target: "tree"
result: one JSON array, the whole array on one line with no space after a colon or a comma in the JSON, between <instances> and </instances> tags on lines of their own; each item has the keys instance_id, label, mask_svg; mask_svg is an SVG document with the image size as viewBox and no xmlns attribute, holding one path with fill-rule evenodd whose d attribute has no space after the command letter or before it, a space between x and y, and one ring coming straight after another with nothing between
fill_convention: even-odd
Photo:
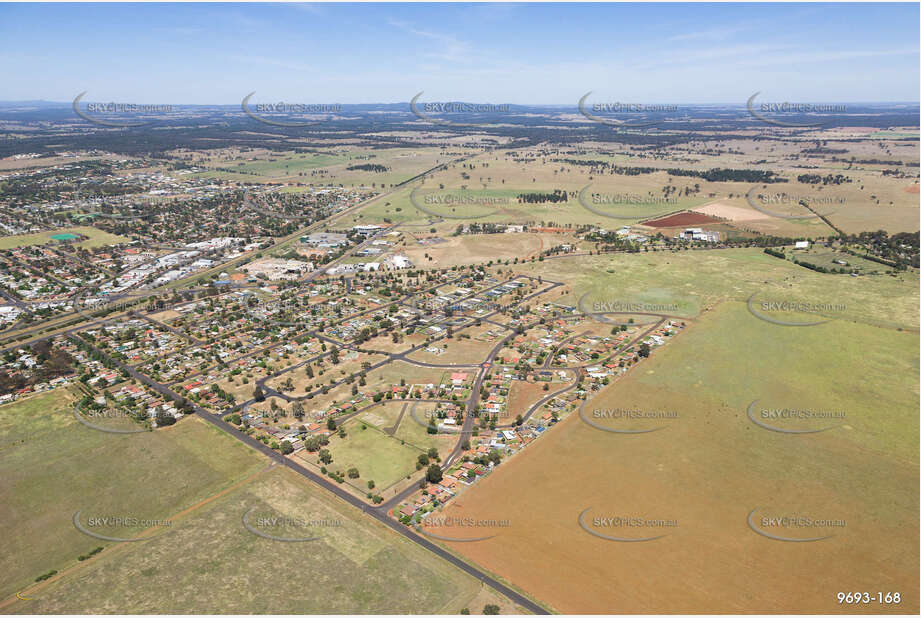
<instances>
[{"instance_id":1,"label":"tree","mask_svg":"<svg viewBox=\"0 0 921 618\"><path fill-rule=\"evenodd\" d=\"M650 352L650 348L649 344L644 342L640 344L638 354L640 357L645 358L649 356Z\"/></svg>"},{"instance_id":2,"label":"tree","mask_svg":"<svg viewBox=\"0 0 921 618\"><path fill-rule=\"evenodd\" d=\"M286 440L281 443L281 454L286 455L291 453L295 450L291 442Z\"/></svg>"},{"instance_id":3,"label":"tree","mask_svg":"<svg viewBox=\"0 0 921 618\"><path fill-rule=\"evenodd\" d=\"M254 398L257 402L261 402L265 400L265 395L261 387L257 385L253 393Z\"/></svg>"},{"instance_id":4,"label":"tree","mask_svg":"<svg viewBox=\"0 0 921 618\"><path fill-rule=\"evenodd\" d=\"M485 605L482 613L485 615L497 615L500 613L500 609L498 605L492 604Z\"/></svg>"},{"instance_id":5,"label":"tree","mask_svg":"<svg viewBox=\"0 0 921 618\"><path fill-rule=\"evenodd\" d=\"M419 468L429 465L429 457L425 454L421 454L418 457Z\"/></svg>"},{"instance_id":6,"label":"tree","mask_svg":"<svg viewBox=\"0 0 921 618\"><path fill-rule=\"evenodd\" d=\"M427 454L429 458L437 461L439 458L438 452L437 448L433 447L432 447L428 449Z\"/></svg>"},{"instance_id":7,"label":"tree","mask_svg":"<svg viewBox=\"0 0 921 618\"><path fill-rule=\"evenodd\" d=\"M353 467L347 471L347 475L352 479L360 477L359 476L359 471L357 468Z\"/></svg>"},{"instance_id":8,"label":"tree","mask_svg":"<svg viewBox=\"0 0 921 618\"><path fill-rule=\"evenodd\" d=\"M291 412L293 417L299 420L305 417L305 411L302 404L298 401L295 401L291 407Z\"/></svg>"},{"instance_id":9,"label":"tree","mask_svg":"<svg viewBox=\"0 0 921 618\"><path fill-rule=\"evenodd\" d=\"M159 410L156 415L156 420L157 426L166 426L174 424L176 421L175 417L161 410Z\"/></svg>"},{"instance_id":10,"label":"tree","mask_svg":"<svg viewBox=\"0 0 921 618\"><path fill-rule=\"evenodd\" d=\"M335 431L337 426L334 418L330 417L329 417L327 421L327 429L330 431Z\"/></svg>"},{"instance_id":11,"label":"tree","mask_svg":"<svg viewBox=\"0 0 921 618\"><path fill-rule=\"evenodd\" d=\"M426 474L426 479L431 483L438 483L443 479L443 474L441 468L438 464L431 464L428 468Z\"/></svg>"},{"instance_id":12,"label":"tree","mask_svg":"<svg viewBox=\"0 0 921 618\"><path fill-rule=\"evenodd\" d=\"M319 459L325 464L328 464L332 462L332 457L329 451L325 449L321 449L318 454Z\"/></svg>"}]
</instances>

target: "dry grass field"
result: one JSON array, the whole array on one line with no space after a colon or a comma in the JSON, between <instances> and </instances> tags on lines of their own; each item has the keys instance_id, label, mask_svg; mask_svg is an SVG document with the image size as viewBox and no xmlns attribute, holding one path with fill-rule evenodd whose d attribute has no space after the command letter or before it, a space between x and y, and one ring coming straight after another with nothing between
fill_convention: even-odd
<instances>
[{"instance_id":1,"label":"dry grass field","mask_svg":"<svg viewBox=\"0 0 921 618\"><path fill-rule=\"evenodd\" d=\"M918 612L918 490L918 347L916 335L844 322L815 328L787 329L750 319L742 303L723 303L633 372L589 401L587 409L675 410L679 418L658 421L664 429L639 435L614 434L588 426L575 413L530 448L448 506L442 515L510 520L509 528L489 541L445 544L566 613L682 613L705 607L714 612L911 613ZM771 406L846 411L844 423L822 433L803 435L778 434L756 426L746 415L746 407L756 397ZM747 516L755 508L759 517L796 516L844 521L844 526L766 530L794 538L833 535L817 542L782 542L763 537L748 527ZM901 591L902 605L841 606L836 599L837 591ZM587 508L586 525L593 531L622 538L664 537L646 542L617 542L593 536L578 524ZM600 518L642 518L644 526L605 527ZM476 536L479 531L462 531L458 536Z\"/></svg>"},{"instance_id":2,"label":"dry grass field","mask_svg":"<svg viewBox=\"0 0 921 618\"><path fill-rule=\"evenodd\" d=\"M498 604L503 614L523 611L491 589L328 494L287 469L277 467L260 473L241 486L177 520L169 534L140 543L121 543L82 563L64 576L36 589L26 601L17 601L3 610L10 613L117 613L127 606L138 612L355 614L397 612L458 614L463 607L476 614L486 604ZM305 543L278 542L251 534L242 524L242 515L252 509L250 524L258 527L260 516L311 523L305 527L294 525L264 528L264 533L290 537L319 536L317 541Z\"/></svg>"}]
</instances>

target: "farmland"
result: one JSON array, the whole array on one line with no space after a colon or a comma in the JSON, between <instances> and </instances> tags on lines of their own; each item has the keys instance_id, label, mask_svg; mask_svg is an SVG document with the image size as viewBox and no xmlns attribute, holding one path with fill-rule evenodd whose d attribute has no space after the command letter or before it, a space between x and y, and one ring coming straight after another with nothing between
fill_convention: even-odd
<instances>
[{"instance_id":1,"label":"farmland","mask_svg":"<svg viewBox=\"0 0 921 618\"><path fill-rule=\"evenodd\" d=\"M411 6L331 4L143 7L0 4L0 22L42 26L4 30L17 62L0 110L0 500L0 612L30 615L740 615L919 614L921 492L919 481L921 374L921 106L918 102L918 4L831 6L575 3L451 5L425 2ZM75 22L118 53L101 64ZM82 94L64 68L80 65Z\"/></svg>"},{"instance_id":2,"label":"farmland","mask_svg":"<svg viewBox=\"0 0 921 618\"><path fill-rule=\"evenodd\" d=\"M7 550L3 552L3 568L9 573L0 592L4 598L28 586L38 576L52 569L60 571L75 564L78 557L99 545L99 541L79 533L71 523L74 513L156 519L168 518L255 472L263 464L254 453L203 422L191 419L165 431L120 435L95 431L77 423L73 416L73 395L60 389L0 407L0 429L3 445L0 455L3 495L2 518ZM142 531L132 527L113 536L129 536Z\"/></svg>"},{"instance_id":3,"label":"farmland","mask_svg":"<svg viewBox=\"0 0 921 618\"><path fill-rule=\"evenodd\" d=\"M721 303L646 367L596 396L586 407L677 411L680 417L662 422L665 429L642 435L617 435L588 426L575 413L554 434L444 511L446 518L465 512L515 522L508 531L484 542L451 544L453 549L527 590L540 593L556 609L567 613L624 612L679 612L701 606L738 613L753 603L769 612L836 612L835 594L845 578L853 588L874 587L912 591L895 611L916 611L917 531L918 493L912 480L917 470L917 338L912 334L843 322L803 329L787 329L752 319L742 303ZM775 515L792 513L845 520L846 528L817 543L783 543L764 538L748 528L745 517L756 507ZM847 418L832 430L806 436L773 433L751 423L745 409L754 398L773 407L843 410ZM618 543L591 536L577 524L584 508L593 516L626 516L678 521L661 539L643 543ZM722 556L688 571L687 562L702 554ZM620 536L646 537L646 530L620 529ZM558 566L552 573L538 567L548 559ZM728 346L724 333L734 333ZM601 495L592 488L607 487Z\"/></svg>"},{"instance_id":4,"label":"farmland","mask_svg":"<svg viewBox=\"0 0 921 618\"><path fill-rule=\"evenodd\" d=\"M109 613L128 603L141 612L191 612L376 613L388 610L412 613L426 607L440 613L457 614L461 608L498 603L506 614L522 611L476 580L427 553L287 470L277 468L262 472L241 486L177 520L169 534L138 543L119 543L76 567L79 576L53 581L30 594L34 600L15 604L6 611L38 613ZM277 542L254 535L241 524L241 517L252 509L253 527L265 516L317 523L305 528L294 524L263 528L266 534L295 537L316 536L321 539L306 543ZM163 596L162 589L173 584L178 571L187 585L180 594ZM279 592L277 582L279 563L289 568L288 579L296 583Z\"/></svg>"}]
</instances>

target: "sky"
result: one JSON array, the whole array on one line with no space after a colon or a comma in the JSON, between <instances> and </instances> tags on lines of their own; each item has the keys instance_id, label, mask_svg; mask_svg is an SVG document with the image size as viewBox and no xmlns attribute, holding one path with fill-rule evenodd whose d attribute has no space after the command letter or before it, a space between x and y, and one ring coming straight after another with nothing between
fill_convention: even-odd
<instances>
[{"instance_id":1,"label":"sky","mask_svg":"<svg viewBox=\"0 0 921 618\"><path fill-rule=\"evenodd\" d=\"M0 100L72 101L78 93L89 91L84 100L126 103L235 104L255 90L251 103L404 103L423 90L421 101L466 101L521 104L574 104L590 90L592 102L742 104L756 91L760 101L819 102L918 102L919 93L919 4L505 4L156 4L0 4Z\"/></svg>"}]
</instances>

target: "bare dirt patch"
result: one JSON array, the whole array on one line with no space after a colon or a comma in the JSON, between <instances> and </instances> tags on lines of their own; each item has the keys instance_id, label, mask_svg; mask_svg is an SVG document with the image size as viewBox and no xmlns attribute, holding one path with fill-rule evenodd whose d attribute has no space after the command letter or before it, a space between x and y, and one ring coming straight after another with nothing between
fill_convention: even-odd
<instances>
[{"instance_id":1,"label":"bare dirt patch","mask_svg":"<svg viewBox=\"0 0 921 618\"><path fill-rule=\"evenodd\" d=\"M645 222L644 225L658 228L665 227L675 227L713 223L717 223L717 220L705 214L693 211L689 211L668 216L663 218Z\"/></svg>"},{"instance_id":2,"label":"bare dirt patch","mask_svg":"<svg viewBox=\"0 0 921 618\"><path fill-rule=\"evenodd\" d=\"M753 221L770 219L770 216L751 209L716 202L695 209L696 212L715 217L732 221Z\"/></svg>"}]
</instances>

